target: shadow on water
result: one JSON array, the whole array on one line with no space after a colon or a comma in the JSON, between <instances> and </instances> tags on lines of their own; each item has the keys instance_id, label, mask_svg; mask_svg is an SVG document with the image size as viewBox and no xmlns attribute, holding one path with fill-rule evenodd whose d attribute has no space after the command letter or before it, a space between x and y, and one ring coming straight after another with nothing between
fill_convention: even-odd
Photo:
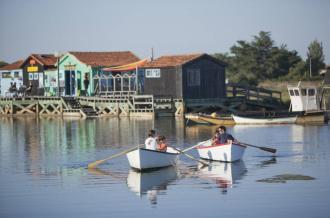
<instances>
[{"instance_id":1,"label":"shadow on water","mask_svg":"<svg viewBox=\"0 0 330 218\"><path fill-rule=\"evenodd\" d=\"M282 174L280 175L276 175L270 178L260 179L262 180L257 180L257 182L272 183L286 183L288 181L300 181L315 180L315 178L310 176L295 174Z\"/></svg>"}]
</instances>

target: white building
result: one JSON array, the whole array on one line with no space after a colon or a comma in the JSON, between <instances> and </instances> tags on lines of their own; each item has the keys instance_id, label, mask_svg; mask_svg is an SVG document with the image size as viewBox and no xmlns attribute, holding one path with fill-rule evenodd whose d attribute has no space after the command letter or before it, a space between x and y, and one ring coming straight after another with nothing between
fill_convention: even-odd
<instances>
[{"instance_id":1,"label":"white building","mask_svg":"<svg viewBox=\"0 0 330 218\"><path fill-rule=\"evenodd\" d=\"M21 69L20 68L23 61L17 61L13 63L0 68L0 96L4 97L8 96L8 97L12 96L12 93L9 92L9 89L11 85L16 83L17 90L20 86L24 85L23 84L23 70Z\"/></svg>"}]
</instances>

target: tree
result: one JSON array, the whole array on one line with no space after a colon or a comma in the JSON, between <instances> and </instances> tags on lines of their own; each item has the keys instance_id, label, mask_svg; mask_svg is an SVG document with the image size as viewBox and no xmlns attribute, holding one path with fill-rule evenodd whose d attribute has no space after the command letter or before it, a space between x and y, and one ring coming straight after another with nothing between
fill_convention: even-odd
<instances>
[{"instance_id":1,"label":"tree","mask_svg":"<svg viewBox=\"0 0 330 218\"><path fill-rule=\"evenodd\" d=\"M4 66L8 65L8 63L4 61L0 61L0 68Z\"/></svg>"},{"instance_id":2,"label":"tree","mask_svg":"<svg viewBox=\"0 0 330 218\"><path fill-rule=\"evenodd\" d=\"M274 41L271 38L271 32L260 31L258 35L254 36L251 42L241 40L236 42L237 43L230 48L230 54L215 54L214 56L229 64L226 70L229 80L233 82L246 83L252 85L256 85L260 82L265 80L282 78L289 74L291 68L302 61L296 50L292 51L288 50L286 45L276 46ZM297 70L301 69L302 64L300 64Z\"/></svg>"},{"instance_id":3,"label":"tree","mask_svg":"<svg viewBox=\"0 0 330 218\"><path fill-rule=\"evenodd\" d=\"M316 39L310 43L308 47L307 58L306 63L308 63L310 68L309 67L310 73L310 77L312 77L319 74L318 73L318 72L325 67L324 58L323 47L322 42L318 42Z\"/></svg>"}]
</instances>

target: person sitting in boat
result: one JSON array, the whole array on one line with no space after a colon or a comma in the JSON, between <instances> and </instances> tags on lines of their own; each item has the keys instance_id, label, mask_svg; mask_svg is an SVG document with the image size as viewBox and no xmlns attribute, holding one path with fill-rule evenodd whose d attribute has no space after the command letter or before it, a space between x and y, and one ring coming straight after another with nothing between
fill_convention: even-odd
<instances>
[{"instance_id":1,"label":"person sitting in boat","mask_svg":"<svg viewBox=\"0 0 330 218\"><path fill-rule=\"evenodd\" d=\"M148 137L145 141L145 147L146 149L155 150L157 149L157 143L155 135L156 134L155 130L150 130L148 134Z\"/></svg>"},{"instance_id":2,"label":"person sitting in boat","mask_svg":"<svg viewBox=\"0 0 330 218\"><path fill-rule=\"evenodd\" d=\"M218 129L219 134L218 135L218 139L217 139L219 144L230 144L235 140L233 136L230 134L226 133L226 127L224 126L220 126Z\"/></svg>"},{"instance_id":3,"label":"person sitting in boat","mask_svg":"<svg viewBox=\"0 0 330 218\"><path fill-rule=\"evenodd\" d=\"M167 148L166 140L165 136L159 136L158 139L157 150L159 151L166 152Z\"/></svg>"},{"instance_id":4,"label":"person sitting in boat","mask_svg":"<svg viewBox=\"0 0 330 218\"><path fill-rule=\"evenodd\" d=\"M216 130L214 135L212 139L212 145L220 144L220 141L219 143L218 139L220 136L219 137L219 132L220 131Z\"/></svg>"}]
</instances>

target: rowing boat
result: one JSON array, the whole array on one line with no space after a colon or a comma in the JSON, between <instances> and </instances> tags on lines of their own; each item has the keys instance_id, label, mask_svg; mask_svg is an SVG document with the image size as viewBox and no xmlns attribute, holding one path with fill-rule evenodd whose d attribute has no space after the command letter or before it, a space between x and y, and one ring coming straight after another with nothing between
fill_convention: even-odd
<instances>
[{"instance_id":1,"label":"rowing boat","mask_svg":"<svg viewBox=\"0 0 330 218\"><path fill-rule=\"evenodd\" d=\"M202 143L197 147L196 148L200 157L200 158L205 159L218 161L229 162L233 162L241 159L244 154L244 152L246 148L246 146L234 143L228 144L218 144L212 145L212 141L210 140Z\"/></svg>"},{"instance_id":2,"label":"rowing boat","mask_svg":"<svg viewBox=\"0 0 330 218\"><path fill-rule=\"evenodd\" d=\"M234 115L232 115L233 118L236 124L293 124L296 122L297 118L297 116L289 117L273 117L269 118L261 117L262 118L257 117L251 118L253 117L245 117Z\"/></svg>"},{"instance_id":3,"label":"rowing boat","mask_svg":"<svg viewBox=\"0 0 330 218\"><path fill-rule=\"evenodd\" d=\"M155 150L151 150L143 148L139 148L128 153L126 155L128 159L130 166L135 169L140 171L150 169L160 168L175 165L179 152L175 150L172 148L168 147L166 152L163 152Z\"/></svg>"},{"instance_id":4,"label":"rowing boat","mask_svg":"<svg viewBox=\"0 0 330 218\"><path fill-rule=\"evenodd\" d=\"M231 117L224 117L216 116L204 115L200 115L199 118L201 120L207 122L211 124L220 125L235 125L235 122L233 118Z\"/></svg>"},{"instance_id":5,"label":"rowing boat","mask_svg":"<svg viewBox=\"0 0 330 218\"><path fill-rule=\"evenodd\" d=\"M190 113L189 114L185 114L185 118L187 119L187 124L190 121L192 121L197 124L206 124L206 125L210 124L210 123L201 119L201 115L200 114Z\"/></svg>"}]
</instances>

